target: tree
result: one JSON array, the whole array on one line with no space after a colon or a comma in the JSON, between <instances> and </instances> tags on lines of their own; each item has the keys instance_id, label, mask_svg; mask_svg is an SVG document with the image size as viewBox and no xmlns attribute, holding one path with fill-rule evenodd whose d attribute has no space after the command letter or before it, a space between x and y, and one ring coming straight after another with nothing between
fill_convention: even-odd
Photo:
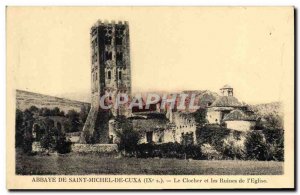
<instances>
[{"instance_id":1,"label":"tree","mask_svg":"<svg viewBox=\"0 0 300 195\"><path fill-rule=\"evenodd\" d=\"M58 107L54 107L56 108L51 109L49 114L52 116L60 116L60 109Z\"/></svg>"},{"instance_id":2,"label":"tree","mask_svg":"<svg viewBox=\"0 0 300 195\"><path fill-rule=\"evenodd\" d=\"M268 155L267 146L265 139L262 133L255 131L253 131L248 134L248 135L245 142L245 147L247 159L252 160L266 160L268 159Z\"/></svg>"},{"instance_id":3,"label":"tree","mask_svg":"<svg viewBox=\"0 0 300 195\"><path fill-rule=\"evenodd\" d=\"M116 133L119 138L120 142L119 142L118 146L120 150L123 150L131 155L136 151L140 136L139 132L135 131L133 128L131 121L129 121L125 118L124 117L120 117L116 119L117 125L117 126L121 128L117 130Z\"/></svg>"},{"instance_id":4,"label":"tree","mask_svg":"<svg viewBox=\"0 0 300 195\"><path fill-rule=\"evenodd\" d=\"M18 147L22 146L23 142L24 130L23 121L24 123L23 116L23 112L21 110L17 109L16 112L16 120L15 127L16 131L15 138L15 146Z\"/></svg>"},{"instance_id":5,"label":"tree","mask_svg":"<svg viewBox=\"0 0 300 195\"><path fill-rule=\"evenodd\" d=\"M86 106L82 105L81 107L80 114L79 112L80 119L82 122L83 124L86 120L89 112L89 107L87 108Z\"/></svg>"},{"instance_id":6,"label":"tree","mask_svg":"<svg viewBox=\"0 0 300 195\"><path fill-rule=\"evenodd\" d=\"M79 114L79 113L74 110L69 110L66 116L68 118L69 118L71 126L70 131L73 132L77 132L79 130L79 126L83 125L80 123Z\"/></svg>"},{"instance_id":7,"label":"tree","mask_svg":"<svg viewBox=\"0 0 300 195\"><path fill-rule=\"evenodd\" d=\"M44 133L44 137L43 135L40 141L41 145L41 147L42 147L48 150L49 153L49 150L55 147L55 139L54 139L52 134L50 133L52 132L47 131L45 135Z\"/></svg>"},{"instance_id":8,"label":"tree","mask_svg":"<svg viewBox=\"0 0 300 195\"><path fill-rule=\"evenodd\" d=\"M195 112L194 113L194 117L197 124L197 126L201 127L205 125L208 122L206 118L206 113L207 113L206 109L202 108L200 108Z\"/></svg>"},{"instance_id":9,"label":"tree","mask_svg":"<svg viewBox=\"0 0 300 195\"><path fill-rule=\"evenodd\" d=\"M29 109L30 112L34 113L38 113L39 112L39 108L38 108L35 106L31 106Z\"/></svg>"},{"instance_id":10,"label":"tree","mask_svg":"<svg viewBox=\"0 0 300 195\"><path fill-rule=\"evenodd\" d=\"M51 109L47 108L44 107L39 110L39 115L42 116L50 116L51 111L49 110Z\"/></svg>"},{"instance_id":11,"label":"tree","mask_svg":"<svg viewBox=\"0 0 300 195\"><path fill-rule=\"evenodd\" d=\"M263 117L265 119L265 123L263 124L263 128L266 129L283 129L283 121L282 117L277 114L269 114Z\"/></svg>"},{"instance_id":12,"label":"tree","mask_svg":"<svg viewBox=\"0 0 300 195\"><path fill-rule=\"evenodd\" d=\"M23 139L22 148L25 153L30 153L32 150L32 146L33 138L32 134L33 120L33 113L28 109L26 109L23 113Z\"/></svg>"},{"instance_id":13,"label":"tree","mask_svg":"<svg viewBox=\"0 0 300 195\"><path fill-rule=\"evenodd\" d=\"M65 116L65 112L64 111L60 111L59 116L63 116L64 117Z\"/></svg>"},{"instance_id":14,"label":"tree","mask_svg":"<svg viewBox=\"0 0 300 195\"><path fill-rule=\"evenodd\" d=\"M196 135L197 141L200 145L205 144L209 144L214 147L217 151L221 152L223 149L223 143L225 138L229 135L230 131L230 130L226 128L213 125L206 125L200 128L198 127L196 131Z\"/></svg>"},{"instance_id":15,"label":"tree","mask_svg":"<svg viewBox=\"0 0 300 195\"><path fill-rule=\"evenodd\" d=\"M65 134L60 134L58 137L56 144L56 147L55 147L58 153L63 154L69 153L71 150L71 145L72 143L66 139L66 138Z\"/></svg>"},{"instance_id":16,"label":"tree","mask_svg":"<svg viewBox=\"0 0 300 195\"><path fill-rule=\"evenodd\" d=\"M268 156L269 160L273 160L282 161L284 160L284 130L282 129L265 129L261 132L264 134L268 148Z\"/></svg>"}]
</instances>

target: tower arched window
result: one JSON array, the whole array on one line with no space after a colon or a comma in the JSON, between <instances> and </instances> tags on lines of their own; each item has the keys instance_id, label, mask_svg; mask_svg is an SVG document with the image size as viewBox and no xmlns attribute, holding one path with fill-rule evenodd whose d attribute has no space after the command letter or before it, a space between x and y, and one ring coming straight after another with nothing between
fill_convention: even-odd
<instances>
[{"instance_id":1,"label":"tower arched window","mask_svg":"<svg viewBox=\"0 0 300 195\"><path fill-rule=\"evenodd\" d=\"M123 39L121 36L117 36L116 39L116 44L118 45L122 45Z\"/></svg>"},{"instance_id":2,"label":"tower arched window","mask_svg":"<svg viewBox=\"0 0 300 195\"><path fill-rule=\"evenodd\" d=\"M108 79L111 79L111 71L108 71L107 75L108 73Z\"/></svg>"},{"instance_id":3,"label":"tower arched window","mask_svg":"<svg viewBox=\"0 0 300 195\"><path fill-rule=\"evenodd\" d=\"M123 53L121 52L117 52L117 53L116 57L117 61L122 61L123 59Z\"/></svg>"},{"instance_id":4,"label":"tower arched window","mask_svg":"<svg viewBox=\"0 0 300 195\"><path fill-rule=\"evenodd\" d=\"M112 37L110 36L105 36L105 44L107 45L111 45L112 39Z\"/></svg>"},{"instance_id":5,"label":"tower arched window","mask_svg":"<svg viewBox=\"0 0 300 195\"><path fill-rule=\"evenodd\" d=\"M105 51L107 52L105 52L106 60L112 60L112 52Z\"/></svg>"},{"instance_id":6,"label":"tower arched window","mask_svg":"<svg viewBox=\"0 0 300 195\"><path fill-rule=\"evenodd\" d=\"M123 72L119 71L119 80L122 80L122 73Z\"/></svg>"}]
</instances>

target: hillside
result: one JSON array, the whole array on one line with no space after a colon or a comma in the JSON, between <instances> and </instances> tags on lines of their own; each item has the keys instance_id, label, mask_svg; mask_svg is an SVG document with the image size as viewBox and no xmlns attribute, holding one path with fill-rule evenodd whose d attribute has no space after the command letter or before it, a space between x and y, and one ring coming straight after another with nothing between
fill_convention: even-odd
<instances>
[{"instance_id":1,"label":"hillside","mask_svg":"<svg viewBox=\"0 0 300 195\"><path fill-rule=\"evenodd\" d=\"M195 94L196 94L195 99L196 102L197 100L197 105L201 107L202 108L204 108L214 102L219 96L216 92L214 92L207 90L190 90L188 91L184 91L181 93L190 94L188 95Z\"/></svg>"},{"instance_id":2,"label":"hillside","mask_svg":"<svg viewBox=\"0 0 300 195\"><path fill-rule=\"evenodd\" d=\"M65 112L66 112L73 109L77 111L80 111L81 107L85 105L86 108L90 106L90 103L83 102L61 98L56 97L52 96L35 93L26 91L18 90L16 90L16 105L17 109L24 110L31 107L31 106L35 106L39 108L43 107L52 108L57 107Z\"/></svg>"},{"instance_id":3,"label":"hillside","mask_svg":"<svg viewBox=\"0 0 300 195\"><path fill-rule=\"evenodd\" d=\"M265 116L272 114L272 115L276 115L282 117L283 115L283 108L281 103L279 102L274 102L270 103L260 104L255 105L251 105L249 106L251 110L258 114L258 115L262 117Z\"/></svg>"}]
</instances>

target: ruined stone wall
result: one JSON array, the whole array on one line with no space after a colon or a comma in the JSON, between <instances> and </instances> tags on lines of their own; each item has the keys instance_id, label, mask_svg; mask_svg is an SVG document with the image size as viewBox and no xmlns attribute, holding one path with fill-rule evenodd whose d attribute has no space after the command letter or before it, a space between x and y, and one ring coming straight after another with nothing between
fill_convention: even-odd
<instances>
[{"instance_id":1,"label":"ruined stone wall","mask_svg":"<svg viewBox=\"0 0 300 195\"><path fill-rule=\"evenodd\" d=\"M226 128L235 130L240 131L249 131L254 129L256 122L254 121L226 121L225 120Z\"/></svg>"},{"instance_id":2,"label":"ruined stone wall","mask_svg":"<svg viewBox=\"0 0 300 195\"><path fill-rule=\"evenodd\" d=\"M208 109L207 112L206 118L208 121L208 123L213 124L220 124L222 119L222 113L221 111L217 111L210 109Z\"/></svg>"},{"instance_id":3,"label":"ruined stone wall","mask_svg":"<svg viewBox=\"0 0 300 195\"><path fill-rule=\"evenodd\" d=\"M73 144L72 147L72 152L85 153L110 153L117 152L118 150L118 148L116 144Z\"/></svg>"},{"instance_id":4,"label":"ruined stone wall","mask_svg":"<svg viewBox=\"0 0 300 195\"><path fill-rule=\"evenodd\" d=\"M193 139L195 144L196 142L196 123L194 118L192 114L187 114L178 112L174 112L173 115L173 122L175 125L174 129L175 131L175 141L179 143L181 143L183 135L188 134L193 134Z\"/></svg>"}]
</instances>

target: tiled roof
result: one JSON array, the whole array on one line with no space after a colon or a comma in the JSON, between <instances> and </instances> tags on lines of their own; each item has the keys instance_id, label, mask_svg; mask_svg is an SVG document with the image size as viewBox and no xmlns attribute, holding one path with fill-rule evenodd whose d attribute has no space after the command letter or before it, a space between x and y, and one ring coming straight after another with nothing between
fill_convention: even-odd
<instances>
[{"instance_id":1,"label":"tiled roof","mask_svg":"<svg viewBox=\"0 0 300 195\"><path fill-rule=\"evenodd\" d=\"M230 112L230 113L225 116L223 120L226 121L237 121L235 120L244 121L255 121L255 116L251 115L249 115L240 110L237 109Z\"/></svg>"},{"instance_id":2,"label":"tiled roof","mask_svg":"<svg viewBox=\"0 0 300 195\"><path fill-rule=\"evenodd\" d=\"M238 99L232 96L223 96L219 97L216 101L215 100L211 106L212 107L239 107L244 106L243 104L238 101Z\"/></svg>"}]
</instances>

